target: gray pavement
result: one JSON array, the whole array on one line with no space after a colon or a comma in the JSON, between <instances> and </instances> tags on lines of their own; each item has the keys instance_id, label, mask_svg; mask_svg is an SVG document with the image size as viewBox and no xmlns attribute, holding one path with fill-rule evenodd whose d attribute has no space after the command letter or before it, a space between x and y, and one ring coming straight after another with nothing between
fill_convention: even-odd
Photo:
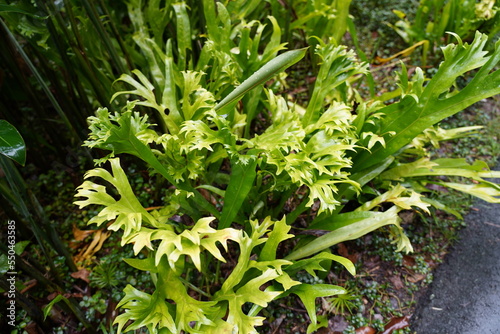
<instances>
[{"instance_id":1,"label":"gray pavement","mask_svg":"<svg viewBox=\"0 0 500 334\"><path fill-rule=\"evenodd\" d=\"M425 295L420 298L417 308L411 319L412 327L412 333L423 334L500 334L500 204L491 204L479 200L474 206L477 210L472 212L465 217L468 226L460 232L460 238L434 274L434 280ZM500 163L495 169L500 171ZM495 182L500 183L499 178Z\"/></svg>"}]
</instances>

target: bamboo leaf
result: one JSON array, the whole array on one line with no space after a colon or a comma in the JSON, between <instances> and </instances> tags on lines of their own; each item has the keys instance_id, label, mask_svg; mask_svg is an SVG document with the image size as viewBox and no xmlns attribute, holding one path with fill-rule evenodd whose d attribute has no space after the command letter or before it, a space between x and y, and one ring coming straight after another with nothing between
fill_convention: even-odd
<instances>
[{"instance_id":1,"label":"bamboo leaf","mask_svg":"<svg viewBox=\"0 0 500 334\"><path fill-rule=\"evenodd\" d=\"M298 62L305 55L306 49L302 49L294 50L283 53L267 63L248 78L215 106L215 110L218 110L240 99L249 91L261 84L267 81L275 75L283 71L287 68Z\"/></svg>"}]
</instances>

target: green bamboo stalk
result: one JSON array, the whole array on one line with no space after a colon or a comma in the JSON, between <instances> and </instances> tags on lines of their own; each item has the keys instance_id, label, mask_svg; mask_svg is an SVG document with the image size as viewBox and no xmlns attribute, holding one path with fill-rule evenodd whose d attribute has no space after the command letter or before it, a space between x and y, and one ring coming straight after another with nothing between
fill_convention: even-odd
<instances>
[{"instance_id":1,"label":"green bamboo stalk","mask_svg":"<svg viewBox=\"0 0 500 334\"><path fill-rule=\"evenodd\" d=\"M0 50L0 62L13 76L21 85L23 88L23 93L28 95L31 104L37 113L42 113L42 104L39 99L39 95L34 90L31 84L21 70L15 56L16 52L15 48L9 41L7 34L0 33L0 45L5 45L5 47ZM10 99L9 101L8 91L3 91L0 97L3 101L0 102L0 108L2 117L13 124L18 123L13 120L18 120L21 118L19 114L18 110L9 106ZM4 88L11 89L10 84L9 87Z\"/></svg>"},{"instance_id":2,"label":"green bamboo stalk","mask_svg":"<svg viewBox=\"0 0 500 334\"><path fill-rule=\"evenodd\" d=\"M74 73L73 77L79 82L81 77L75 70L79 68L82 72L84 77L89 80L96 98L97 98L100 104L109 108L110 93L108 90L109 85L104 85L96 75L99 71L93 67L91 62L85 51L83 44L78 44L78 40L81 40L78 30L76 28L76 20L70 23L75 30L72 31L73 34L69 33L64 19L59 11L49 2L52 7L45 10L49 11L56 21L64 37L64 39L68 44L77 60L76 63L72 63L66 55L66 48L57 37L59 35L55 26L50 20L48 23L48 27L55 43L59 50L59 54L66 60L65 65L66 69ZM68 6L68 15L71 21L73 11L71 5ZM83 97L87 94L83 93Z\"/></svg>"},{"instance_id":3,"label":"green bamboo stalk","mask_svg":"<svg viewBox=\"0 0 500 334\"><path fill-rule=\"evenodd\" d=\"M134 66L129 53L124 43L120 33L116 27L116 26L109 12L106 4L103 0L99 0L99 3L104 14L104 15L108 17L109 19L107 23L110 27L114 38L115 38L119 45L123 55L126 61L129 71L131 71L134 67Z\"/></svg>"},{"instance_id":4,"label":"green bamboo stalk","mask_svg":"<svg viewBox=\"0 0 500 334\"><path fill-rule=\"evenodd\" d=\"M71 48L76 56L81 56L81 46L77 48L74 44L79 43L78 36L73 36L66 28L66 24L63 17L51 2L45 3L38 2L38 6L48 13L50 18L47 22L47 28L60 57L61 75L66 82L67 90L61 86L62 80L58 77L56 72L52 70L47 61L48 57L35 46L32 47L32 50L38 58L42 69L45 69L45 74L52 84L56 93L61 93L58 97L58 101L64 101L63 105L65 112L68 117L72 116L72 121L81 137L79 138L82 142L86 136L86 118L93 113L93 107L91 106L87 97L88 94L83 87L81 78L76 71L78 67L70 59L67 54L68 47ZM70 18L72 29L77 27L76 21L71 21L72 12L71 10L67 13ZM94 88L98 97L104 87L99 87L98 89ZM95 72L88 70L83 72L91 75ZM60 59L49 59L55 62ZM77 39L76 43L73 38ZM68 107L71 111L67 111Z\"/></svg>"},{"instance_id":5,"label":"green bamboo stalk","mask_svg":"<svg viewBox=\"0 0 500 334\"><path fill-rule=\"evenodd\" d=\"M67 30L62 18L61 14L57 11L58 22L73 50L76 55L79 62L84 65L83 70L84 75L88 77L93 87L94 92L103 106L109 107L109 94L105 94L102 92L106 92L106 88L95 75L95 71L92 68L92 64L88 57L84 47L81 35L77 28L78 24L73 11L72 6L67 0L64 0L67 15L69 19L72 32L77 44L76 46L70 41L72 40L68 35ZM75 85L81 100L84 100L88 105L89 103L87 94L81 84L78 73L76 73L74 66L68 65L71 63L65 52L60 52L61 56L65 64L65 69L70 75L71 81L71 85ZM53 34L55 43L61 44L55 34ZM89 115L88 114L84 115L84 123L86 126L86 119ZM90 112L93 109L89 104L87 110Z\"/></svg>"},{"instance_id":6,"label":"green bamboo stalk","mask_svg":"<svg viewBox=\"0 0 500 334\"><path fill-rule=\"evenodd\" d=\"M10 187L11 196L17 201L11 204L17 204L16 209L24 218L28 222L29 226L41 248L44 255L51 270L56 274L57 270L49 253L45 245L45 241L61 255L65 257L68 265L73 271L77 270L66 247L55 231L54 228L47 219L37 199L32 195L30 195L25 183L18 171L14 166L12 161L4 157L0 157L0 165L7 177L7 180ZM31 212L28 208L27 202L36 215L37 221L36 223Z\"/></svg>"},{"instance_id":7,"label":"green bamboo stalk","mask_svg":"<svg viewBox=\"0 0 500 334\"><path fill-rule=\"evenodd\" d=\"M43 77L47 79L50 83L53 91L62 108L70 121L80 135L78 138L74 138L76 143L81 142L86 139L87 129L87 124L86 120L88 116L93 115L93 108L88 101L87 94L82 86L77 74L74 71L74 66L68 59L67 55L62 54L62 58L65 65L57 69L60 71L54 71L49 64L49 59L45 56L36 48L30 48L34 56L38 61L39 65L39 71ZM63 147L67 145L66 138L58 136L52 139L59 144L53 143L57 147ZM62 85L64 80L67 88ZM45 110L40 115L45 114Z\"/></svg>"},{"instance_id":8,"label":"green bamboo stalk","mask_svg":"<svg viewBox=\"0 0 500 334\"><path fill-rule=\"evenodd\" d=\"M19 53L23 59L49 99L51 103L64 123L75 138L79 138L79 134L69 120L67 116L52 93L49 87L48 87L38 71L28 56L24 51L15 38L10 30L1 18L0 20L0 25L8 36L11 42Z\"/></svg>"}]
</instances>

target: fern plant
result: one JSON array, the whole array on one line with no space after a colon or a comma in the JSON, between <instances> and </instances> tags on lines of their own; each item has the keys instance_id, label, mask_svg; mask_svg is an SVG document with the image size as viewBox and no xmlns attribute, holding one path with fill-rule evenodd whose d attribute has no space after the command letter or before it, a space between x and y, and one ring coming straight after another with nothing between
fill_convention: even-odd
<instances>
[{"instance_id":1,"label":"fern plant","mask_svg":"<svg viewBox=\"0 0 500 334\"><path fill-rule=\"evenodd\" d=\"M499 43L492 56L483 51L488 36L477 34L473 44L450 45L443 49L445 58L436 75L427 82L421 69L410 79L404 67L397 78L402 92L400 100L390 105L363 100L351 84L367 72L367 65L358 61L355 54L333 40L319 41L314 50L319 61L317 78L306 106L290 100L261 85L302 59L306 49L292 50L273 57L283 46L276 35L271 47L256 55L258 48L250 52L249 43L258 43L258 33L250 40L249 30L242 29L239 50L229 49L218 25L230 24L226 7L218 3L216 24L207 23L208 35L198 67L187 61L187 48L179 41L175 58L172 43L168 42L165 51L146 38L142 43L156 61L154 82L138 70L119 79L132 86L133 90L116 92L115 97L126 94L140 97L123 105L122 112L111 113L104 107L89 119L91 133L86 145L111 152L96 162L110 164L111 172L101 167L89 171L77 194L79 206L97 205L103 208L89 223L108 224L109 229L122 232L122 245L133 244L135 254L146 253L146 259L126 259L136 269L149 272L156 288L151 295L128 285L119 306L125 310L116 320L118 332L146 327L151 332L178 333L256 333L264 319L257 314L273 300L294 294L302 300L311 321L307 331L311 333L326 323L316 313L316 298L343 294L346 290L334 285L300 283L295 274L304 270L314 276L318 270L327 270L331 261L339 262L354 275L354 266L348 259L329 253L329 247L343 241L357 238L387 224L399 251L411 252L411 244L400 224L398 213L404 210L428 211L429 206L440 204L424 199L425 185L436 175L457 175L472 178L476 183L466 186L442 182L444 186L468 191L490 201L499 202L500 186L483 179L499 174L485 170L482 163L468 164L461 160L448 159L431 161L425 148L427 144L461 135L473 128L444 132L434 127L439 121L482 99L499 93L499 71L493 70L500 59ZM124 153L144 161L151 170L170 185L162 206L145 209L134 194L119 160ZM460 91L452 91L455 79L466 72L481 67L467 87ZM157 127L138 111L139 106L153 110L162 124ZM248 73L248 78L230 92L228 88L237 83L230 73ZM322 230L320 238L297 233L292 228L299 230ZM265 120L256 131L250 126L258 114ZM212 1L205 1L203 10L214 11ZM278 34L278 24L271 18L273 34ZM230 268L221 273L220 266L226 261ZM178 7L178 20L184 18L183 9ZM114 188L114 196L103 183Z\"/></svg>"},{"instance_id":2,"label":"fern plant","mask_svg":"<svg viewBox=\"0 0 500 334\"><path fill-rule=\"evenodd\" d=\"M476 31L479 30L484 33L488 34L490 41L493 41L495 36L499 31L498 24L500 17L498 13L498 1L494 0L469 1L463 0L452 0L448 1L434 0L420 0L414 19L410 21L402 11L394 11L400 20L391 26L403 39L406 43L413 44L425 40L430 42L432 48L437 47L450 42L452 37L446 34L448 32L453 32L459 35L462 39L467 40L473 39Z\"/></svg>"}]
</instances>

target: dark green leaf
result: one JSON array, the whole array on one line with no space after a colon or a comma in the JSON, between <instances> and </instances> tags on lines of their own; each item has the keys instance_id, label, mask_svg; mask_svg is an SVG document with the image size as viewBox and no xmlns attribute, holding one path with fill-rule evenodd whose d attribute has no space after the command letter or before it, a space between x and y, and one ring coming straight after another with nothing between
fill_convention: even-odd
<instances>
[{"instance_id":1,"label":"dark green leaf","mask_svg":"<svg viewBox=\"0 0 500 334\"><path fill-rule=\"evenodd\" d=\"M0 120L0 153L10 158L20 164L24 166L26 159L26 149L24 141L22 137L14 126L4 120Z\"/></svg>"},{"instance_id":2,"label":"dark green leaf","mask_svg":"<svg viewBox=\"0 0 500 334\"><path fill-rule=\"evenodd\" d=\"M359 217L351 217L354 219L348 219L349 224L335 229L331 232L315 239L311 242L297 249L284 258L287 260L298 260L314 254L330 247L344 241L356 239L383 226L391 224L399 224L396 206L384 212L373 212L363 213L353 212L345 215L353 214L351 215L355 216L359 215ZM337 215L334 219L333 217L330 224L334 226ZM322 224L328 224L328 221L323 221Z\"/></svg>"},{"instance_id":3,"label":"dark green leaf","mask_svg":"<svg viewBox=\"0 0 500 334\"><path fill-rule=\"evenodd\" d=\"M155 260L153 257L149 257L145 259L125 258L122 260L134 268L144 271L148 271L152 273L157 273L158 271L157 267L155 264Z\"/></svg>"},{"instance_id":4,"label":"dark green leaf","mask_svg":"<svg viewBox=\"0 0 500 334\"><path fill-rule=\"evenodd\" d=\"M267 63L248 78L239 86L229 94L220 102L215 106L215 110L219 110L225 106L237 101L249 91L261 84L267 81L275 75L283 71L287 68L298 62L304 56L307 49L297 49L299 50L294 50L283 53Z\"/></svg>"},{"instance_id":5,"label":"dark green leaf","mask_svg":"<svg viewBox=\"0 0 500 334\"><path fill-rule=\"evenodd\" d=\"M230 226L236 216L252 187L256 174L257 159L254 159L245 164L236 159L232 160L232 169L230 181L225 194L224 200L224 204L219 225L219 230Z\"/></svg>"}]
</instances>

